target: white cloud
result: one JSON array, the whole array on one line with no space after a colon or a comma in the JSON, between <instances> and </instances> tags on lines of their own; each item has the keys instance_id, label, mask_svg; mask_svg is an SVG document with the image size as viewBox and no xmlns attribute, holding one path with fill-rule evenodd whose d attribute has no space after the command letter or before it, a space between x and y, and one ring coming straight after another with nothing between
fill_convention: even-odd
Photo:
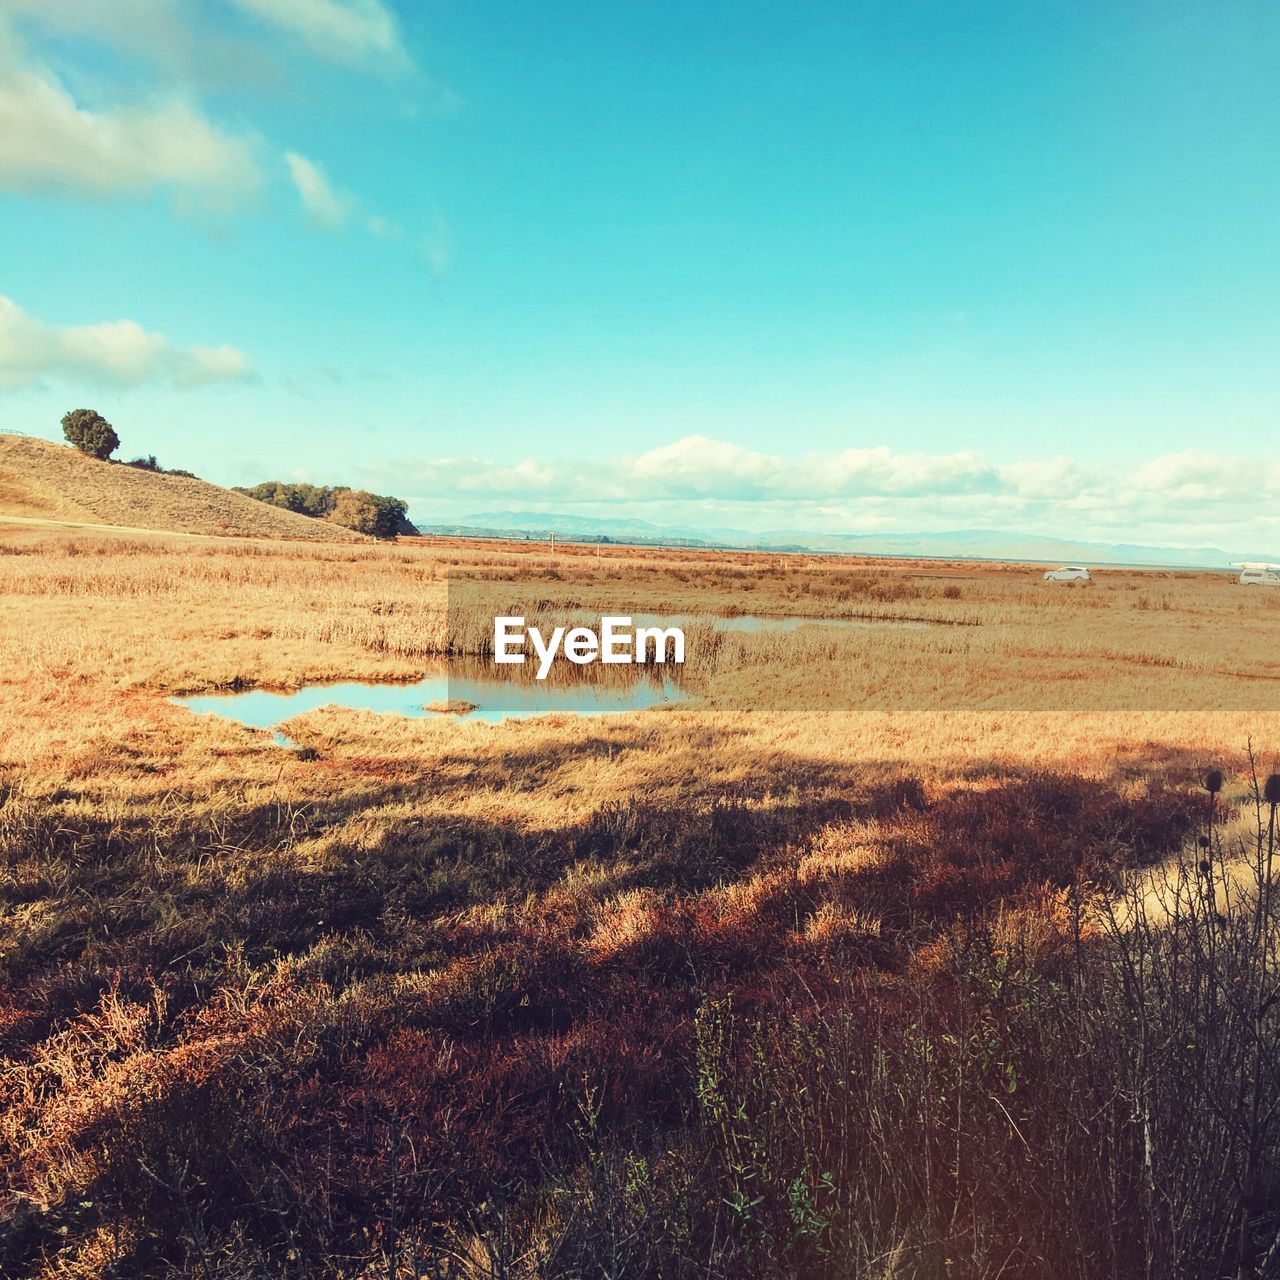
<instances>
[{"instance_id":1,"label":"white cloud","mask_svg":"<svg viewBox=\"0 0 1280 1280\"><path fill-rule=\"evenodd\" d=\"M260 176L249 140L220 130L184 100L176 99L144 106L124 106L96 112L78 104L57 79L39 69L11 65L0 68L0 189L24 192L58 190L99 197L169 187L213 207L231 205L257 186Z\"/></svg>"},{"instance_id":2,"label":"white cloud","mask_svg":"<svg viewBox=\"0 0 1280 1280\"><path fill-rule=\"evenodd\" d=\"M637 502L678 501L716 501L736 503L813 502L876 496L906 499L1018 494L1017 482L976 453L941 455L897 454L885 446L791 460L695 434L656 448L608 462L549 462L530 459L514 464L467 458L452 458L416 464L423 481L464 492L511 498L545 498L552 501L609 500Z\"/></svg>"},{"instance_id":3,"label":"white cloud","mask_svg":"<svg viewBox=\"0 0 1280 1280\"><path fill-rule=\"evenodd\" d=\"M1131 479L1131 486L1137 492L1160 496L1164 499L1197 502L1235 502L1241 500L1259 500L1280 495L1280 464L1270 459L1234 459L1218 457L1200 450L1190 449L1150 460L1137 469Z\"/></svg>"},{"instance_id":4,"label":"white cloud","mask_svg":"<svg viewBox=\"0 0 1280 1280\"><path fill-rule=\"evenodd\" d=\"M402 44L398 21L382 0L231 0L234 5L245 13L298 39L314 52L332 60L362 66L379 64L392 68L405 68L411 63Z\"/></svg>"},{"instance_id":5,"label":"white cloud","mask_svg":"<svg viewBox=\"0 0 1280 1280\"><path fill-rule=\"evenodd\" d=\"M263 78L262 51L238 32L217 28L191 0L0 0L0 190L28 194L58 193L99 198L169 190L181 210L224 213L243 201L264 179L258 162L268 145L255 134L218 125L196 103L197 86L257 83ZM276 27L289 30L315 50L350 58L380 57L405 60L395 16L380 0L232 0L233 4ZM405 243L405 228L334 183L320 162L295 150L280 152L281 165L310 220L334 230L355 223L377 240ZM148 62L149 96L121 99L119 78L109 84L73 56L77 45L88 40ZM447 228L440 221L420 243L409 245L439 275L450 258ZM51 63L41 62L21 36L36 39Z\"/></svg>"},{"instance_id":6,"label":"white cloud","mask_svg":"<svg viewBox=\"0 0 1280 1280\"><path fill-rule=\"evenodd\" d=\"M700 435L693 435L646 452L628 462L628 471L643 487L659 489L666 495L711 496L730 487L741 493L759 493L777 483L784 482L789 468L780 459L749 451L731 443L716 441Z\"/></svg>"},{"instance_id":7,"label":"white cloud","mask_svg":"<svg viewBox=\"0 0 1280 1280\"><path fill-rule=\"evenodd\" d=\"M698 531L729 527L750 531L907 532L991 528L1102 541L1280 551L1279 464L1257 459L1224 459L1196 452L1166 455L1130 469L1092 467L1063 457L998 464L973 451L947 454L900 453L884 445L791 459L694 434L644 452L603 461L528 459L515 462L463 457L396 461L381 469L369 467L367 482L413 497L419 513L435 510L451 517L496 508L638 518Z\"/></svg>"},{"instance_id":8,"label":"white cloud","mask_svg":"<svg viewBox=\"0 0 1280 1280\"><path fill-rule=\"evenodd\" d=\"M88 38L140 55L156 65L185 65L194 51L191 15L182 11L179 0L0 0L0 10L22 24L40 28L57 37L82 40Z\"/></svg>"},{"instance_id":9,"label":"white cloud","mask_svg":"<svg viewBox=\"0 0 1280 1280\"><path fill-rule=\"evenodd\" d=\"M1058 457L1048 460L1035 460L1012 463L1001 468L1001 474L1021 494L1030 498L1060 498L1065 494L1080 493L1097 483L1101 476L1093 469L1084 467L1072 460L1064 457Z\"/></svg>"},{"instance_id":10,"label":"white cloud","mask_svg":"<svg viewBox=\"0 0 1280 1280\"><path fill-rule=\"evenodd\" d=\"M979 455L968 451L945 455L895 454L886 445L872 448L846 450L832 459L818 457L810 460L804 482L836 496L863 493L912 494L951 494L994 491L1000 487L1000 479L991 463Z\"/></svg>"},{"instance_id":11,"label":"white cloud","mask_svg":"<svg viewBox=\"0 0 1280 1280\"><path fill-rule=\"evenodd\" d=\"M230 346L178 348L161 335L147 332L134 321L120 320L81 326L54 326L37 321L9 299L0 294L0 387L8 389L31 388L51 378L128 387L158 380L183 388L247 379L252 369L246 353Z\"/></svg>"},{"instance_id":12,"label":"white cloud","mask_svg":"<svg viewBox=\"0 0 1280 1280\"><path fill-rule=\"evenodd\" d=\"M886 446L846 450L834 455L810 455L795 462L696 434L621 461L618 473L627 489L665 498L727 497L736 500L843 498L874 494L907 496L989 492L1000 488L1000 478L990 462L970 452L943 455L897 454Z\"/></svg>"},{"instance_id":13,"label":"white cloud","mask_svg":"<svg viewBox=\"0 0 1280 1280\"><path fill-rule=\"evenodd\" d=\"M291 178L307 214L320 225L336 229L346 222L354 203L351 197L334 189L321 165L292 150L284 156Z\"/></svg>"},{"instance_id":14,"label":"white cloud","mask_svg":"<svg viewBox=\"0 0 1280 1280\"><path fill-rule=\"evenodd\" d=\"M249 88L279 86L282 68L278 55L260 40L233 29L216 6L202 6L199 0L0 0L0 23L7 14L19 28L37 38L50 37L64 44L57 51L65 56L67 46L93 41L146 64L148 81L179 86L188 94L200 87L242 93Z\"/></svg>"},{"instance_id":15,"label":"white cloud","mask_svg":"<svg viewBox=\"0 0 1280 1280\"><path fill-rule=\"evenodd\" d=\"M362 209L361 202L348 193L335 187L322 165L297 152L289 151L284 156L290 178L308 217L319 226L331 230L341 229L351 221L353 215L359 213L359 224L363 230L376 239L391 243L402 243L406 237L402 227L379 214ZM436 227L422 241L422 258L436 275L443 274L449 264L450 254L446 227L437 219Z\"/></svg>"}]
</instances>

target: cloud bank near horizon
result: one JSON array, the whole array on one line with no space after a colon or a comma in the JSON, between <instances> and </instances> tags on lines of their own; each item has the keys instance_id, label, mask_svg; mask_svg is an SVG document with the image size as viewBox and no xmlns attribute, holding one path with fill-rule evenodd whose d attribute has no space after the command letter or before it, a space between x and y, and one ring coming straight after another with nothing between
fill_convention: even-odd
<instances>
[{"instance_id":1,"label":"cloud bank near horizon","mask_svg":"<svg viewBox=\"0 0 1280 1280\"><path fill-rule=\"evenodd\" d=\"M660 447L610 460L527 459L511 462L461 456L432 459L397 459L361 468L362 482L410 499L412 514L425 523L445 522L462 515L499 509L638 519L695 530L796 531L836 533L919 532L989 528L1095 541L1149 543L1177 547L1217 545L1232 549L1280 548L1280 462L1262 458L1222 458L1194 448L1170 453L1129 468L1088 464L1065 457L998 463L977 452L901 453L882 445L788 458L693 434Z\"/></svg>"}]
</instances>

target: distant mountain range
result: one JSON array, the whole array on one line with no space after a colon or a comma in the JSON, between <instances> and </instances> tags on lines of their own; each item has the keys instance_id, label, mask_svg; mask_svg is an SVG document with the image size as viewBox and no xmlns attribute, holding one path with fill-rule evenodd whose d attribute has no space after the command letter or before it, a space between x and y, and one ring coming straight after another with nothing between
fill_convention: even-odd
<instances>
[{"instance_id":1,"label":"distant mountain range","mask_svg":"<svg viewBox=\"0 0 1280 1280\"><path fill-rule=\"evenodd\" d=\"M1067 563L1145 565L1172 567L1228 568L1234 560L1278 560L1276 553L1227 551L1214 547L1177 548L1121 543L1100 543L986 529L869 534L838 534L789 529L754 532L732 528L697 529L675 526L663 526L637 519L592 517L563 513L504 511L469 515L452 524L420 525L424 534L508 538L547 537L551 531L565 541L612 541L643 545L699 546L788 551L806 551L885 556L1006 560Z\"/></svg>"}]
</instances>

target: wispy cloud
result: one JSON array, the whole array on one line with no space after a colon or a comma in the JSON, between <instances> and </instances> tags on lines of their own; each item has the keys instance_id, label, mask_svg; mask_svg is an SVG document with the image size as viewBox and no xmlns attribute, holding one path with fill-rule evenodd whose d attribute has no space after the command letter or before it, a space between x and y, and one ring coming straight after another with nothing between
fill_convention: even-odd
<instances>
[{"instance_id":1,"label":"wispy cloud","mask_svg":"<svg viewBox=\"0 0 1280 1280\"><path fill-rule=\"evenodd\" d=\"M419 243L420 254L433 274L438 277L444 275L452 264L454 255L452 230L443 217L437 214L431 226L422 236Z\"/></svg>"},{"instance_id":2,"label":"wispy cloud","mask_svg":"<svg viewBox=\"0 0 1280 1280\"><path fill-rule=\"evenodd\" d=\"M182 11L179 0L13 0L3 0L0 9L9 16L63 38L91 38L118 49L141 55L154 64L164 66L187 65L197 43L192 32L192 13Z\"/></svg>"},{"instance_id":3,"label":"wispy cloud","mask_svg":"<svg viewBox=\"0 0 1280 1280\"><path fill-rule=\"evenodd\" d=\"M281 151L273 164L269 141L241 125L228 129L201 106L202 89L260 82L272 60L268 31L285 36L304 56L336 59L369 69L409 66L396 16L381 0L229 0L258 26L224 31L186 0L0 0L0 191L106 197L171 189L183 205L224 212L237 206L264 181L263 167L286 174L310 219L332 230L357 220L370 235L393 242L407 238L401 226L333 182L321 162L296 150ZM145 93L96 76L77 46L85 42L106 46L147 65ZM238 68L237 78L227 81L227 66ZM426 255L434 265L441 255L439 248Z\"/></svg>"},{"instance_id":4,"label":"wispy cloud","mask_svg":"<svg viewBox=\"0 0 1280 1280\"><path fill-rule=\"evenodd\" d=\"M365 223L366 231L380 239L397 242L403 240L404 235L402 227L377 214L366 217Z\"/></svg>"},{"instance_id":5,"label":"wispy cloud","mask_svg":"<svg viewBox=\"0 0 1280 1280\"><path fill-rule=\"evenodd\" d=\"M399 25L392 11L380 0L232 0L233 4L244 13L297 39L317 54L330 60L371 68L406 69L412 64L402 42Z\"/></svg>"},{"instance_id":6,"label":"wispy cloud","mask_svg":"<svg viewBox=\"0 0 1280 1280\"><path fill-rule=\"evenodd\" d=\"M330 230L342 229L360 208L360 202L353 196L334 187L321 164L291 150L284 155L291 180L298 194L305 212L312 221ZM404 240L403 229L378 213L361 213L360 224L370 235L385 241L398 242Z\"/></svg>"},{"instance_id":7,"label":"wispy cloud","mask_svg":"<svg viewBox=\"0 0 1280 1280\"><path fill-rule=\"evenodd\" d=\"M52 49L63 60L89 41L144 64L153 90L160 84L190 96L203 87L236 91L278 85L282 74L282 61L267 44L227 22L225 12L214 6L202 6L199 0L0 0L0 26L6 19L37 42L48 36L58 43ZM74 59L76 73L85 72L90 65L78 56ZM6 42L0 30L0 47Z\"/></svg>"},{"instance_id":8,"label":"wispy cloud","mask_svg":"<svg viewBox=\"0 0 1280 1280\"><path fill-rule=\"evenodd\" d=\"M159 381L183 388L246 380L253 371L246 353L228 345L179 347L128 319L85 325L56 326L36 320L6 296L0 295L0 387L11 389L32 388L54 379L126 387Z\"/></svg>"},{"instance_id":9,"label":"wispy cloud","mask_svg":"<svg viewBox=\"0 0 1280 1280\"><path fill-rule=\"evenodd\" d=\"M335 189L324 170L319 164L296 152L289 151L284 155L291 179L306 212L314 221L327 228L336 229L345 224L354 204L352 197Z\"/></svg>"}]
</instances>

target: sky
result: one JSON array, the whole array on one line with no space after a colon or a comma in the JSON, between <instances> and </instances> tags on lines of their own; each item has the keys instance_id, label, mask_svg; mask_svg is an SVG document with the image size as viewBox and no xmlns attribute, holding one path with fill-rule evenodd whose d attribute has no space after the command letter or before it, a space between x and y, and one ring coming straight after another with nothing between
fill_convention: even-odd
<instances>
[{"instance_id":1,"label":"sky","mask_svg":"<svg viewBox=\"0 0 1280 1280\"><path fill-rule=\"evenodd\" d=\"M861 532L993 528L1066 537L1280 551L1280 9L1270 0L1054 0L604 4L582 0L0 0L0 426L56 439L67 408L93 406L115 423L125 458L146 453L225 485L283 478L358 485L404 497L424 524L510 509L611 515L695 528Z\"/></svg>"}]
</instances>

